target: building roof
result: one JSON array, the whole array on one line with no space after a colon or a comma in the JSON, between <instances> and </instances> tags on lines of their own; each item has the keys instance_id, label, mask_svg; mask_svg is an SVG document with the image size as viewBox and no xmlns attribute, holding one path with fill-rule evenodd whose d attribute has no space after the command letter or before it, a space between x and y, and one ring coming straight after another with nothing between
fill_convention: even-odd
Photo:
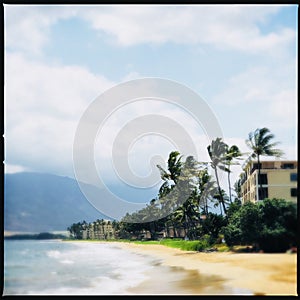
<instances>
[{"instance_id":1,"label":"building roof","mask_svg":"<svg viewBox=\"0 0 300 300\"><path fill-rule=\"evenodd\" d=\"M268 160L266 159L264 160L260 160L261 165L262 164L266 162L272 162L289 163L296 163L299 161L295 160L288 160L276 159L270 160L272 159ZM242 164L242 169L245 171L248 167L250 165L253 163L257 163L257 160L255 160L250 157L244 162L243 166Z\"/></svg>"}]
</instances>

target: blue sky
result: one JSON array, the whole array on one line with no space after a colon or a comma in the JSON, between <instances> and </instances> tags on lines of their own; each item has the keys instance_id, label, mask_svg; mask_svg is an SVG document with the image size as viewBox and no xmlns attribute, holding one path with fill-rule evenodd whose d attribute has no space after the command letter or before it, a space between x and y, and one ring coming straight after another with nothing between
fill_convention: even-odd
<instances>
[{"instance_id":1,"label":"blue sky","mask_svg":"<svg viewBox=\"0 0 300 300\"><path fill-rule=\"evenodd\" d=\"M238 145L244 153L248 151L245 142L249 132L261 127L268 127L275 135L285 153L285 159L297 159L297 103L296 99L297 27L298 18L296 5L163 5L129 5L63 6L5 5L5 172L10 173L25 171L44 172L73 177L72 150L75 132L80 118L90 103L105 91L123 82L130 80L148 77L168 79L185 85L200 95L208 104L218 119L223 132L225 143ZM182 110L155 102L148 106L133 105L113 116L95 142L99 150L95 159L98 170L104 174L108 184L117 185L118 181L111 166L111 144L116 134L129 119L157 112L174 118L186 128L194 139L201 158L207 159L206 153L207 139L204 134ZM129 161L137 174L144 177L149 170L148 160L161 149L160 156L166 160L168 153L175 147L162 138L150 136L141 139L133 146ZM241 169L237 166L233 175L238 176Z\"/></svg>"}]
</instances>

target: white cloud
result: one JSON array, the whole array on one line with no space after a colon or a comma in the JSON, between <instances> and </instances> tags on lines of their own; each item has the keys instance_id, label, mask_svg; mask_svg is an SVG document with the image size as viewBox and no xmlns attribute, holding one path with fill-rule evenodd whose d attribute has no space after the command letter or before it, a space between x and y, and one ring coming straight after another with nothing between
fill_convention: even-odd
<instances>
[{"instance_id":1,"label":"white cloud","mask_svg":"<svg viewBox=\"0 0 300 300\"><path fill-rule=\"evenodd\" d=\"M6 159L9 164L20 164L26 167L31 167L36 171L58 170L69 175L72 171L72 147L74 135L79 119L90 102L107 89L115 84L100 76L95 75L83 68L76 66L52 66L27 60L21 55L13 54L7 54L5 63L5 123Z\"/></svg>"},{"instance_id":2,"label":"white cloud","mask_svg":"<svg viewBox=\"0 0 300 300\"><path fill-rule=\"evenodd\" d=\"M94 75L86 69L78 66L58 66L48 65L28 60L19 54L8 54L7 52L5 61L6 75L6 80L5 84L6 90L6 96L9 101L7 104L9 110L13 110L17 114L13 117L20 117L19 114L26 112L35 113L39 115L51 113L59 118L72 118L80 113L88 103L106 89L113 86L113 83L103 77Z\"/></svg>"},{"instance_id":3,"label":"white cloud","mask_svg":"<svg viewBox=\"0 0 300 300\"><path fill-rule=\"evenodd\" d=\"M5 147L7 163L11 165L19 165L23 167L15 170L24 170L30 167L32 171L47 172L72 176L72 150L75 132L80 117L91 102L102 92L115 85L103 77L94 75L87 70L77 66L50 66L43 63L26 60L21 54L6 54L5 82L5 131L6 143ZM100 149L98 153L104 161L100 167L108 177L111 170L111 148L117 134L125 125L128 121L141 116L152 114L168 117L175 121L186 130L193 140L199 157L204 161L208 140L199 127L198 123L188 114L178 107L158 100L148 100L135 102L121 107L110 116L102 127L101 135L97 140L96 148ZM176 147L168 142L160 142L155 138L143 139L143 143L134 143L129 159L135 158L133 165L138 174L144 174L149 167L146 157L155 154L160 155L165 162L170 151L175 150ZM177 138L180 147L184 149L186 141L184 136L178 139L178 132L170 126L168 139ZM118 149L119 155L124 156L124 149Z\"/></svg>"},{"instance_id":4,"label":"white cloud","mask_svg":"<svg viewBox=\"0 0 300 300\"><path fill-rule=\"evenodd\" d=\"M170 42L181 44L199 44L210 45L223 49L232 49L250 53L273 55L284 53L291 42L295 42L296 33L294 29L288 28L279 28L265 33L260 29L260 25L266 25L270 17L274 17L280 10L280 6L272 5L164 5L116 5L74 6L70 5L54 6L15 6L5 5L5 43L6 47L24 51L28 54L40 54L44 46L48 44L51 31L51 26L60 20L75 17L86 20L101 36L122 46L131 46L145 43L160 44Z\"/></svg>"},{"instance_id":5,"label":"white cloud","mask_svg":"<svg viewBox=\"0 0 300 300\"><path fill-rule=\"evenodd\" d=\"M139 74L140 73L135 71L131 71L127 74L125 74L127 75L123 77L122 82L125 81L123 82L127 81L141 78L143 77Z\"/></svg>"},{"instance_id":6,"label":"white cloud","mask_svg":"<svg viewBox=\"0 0 300 300\"><path fill-rule=\"evenodd\" d=\"M235 75L228 79L224 89L213 97L213 102L217 105L221 104L222 106L242 111L241 113L254 112L262 118L259 122L263 121L265 126L274 129L292 129L296 128L297 113L297 105L296 88L294 80L294 75L293 71L295 68L294 64L287 61L282 61L272 66L256 67L252 67L240 73Z\"/></svg>"},{"instance_id":7,"label":"white cloud","mask_svg":"<svg viewBox=\"0 0 300 300\"><path fill-rule=\"evenodd\" d=\"M293 127L291 128L296 128L297 126L297 106L298 106L296 94L296 90L282 90L284 91L280 91L275 95L273 95L272 104L271 102L270 109L270 115L273 115L276 119L281 120L279 119L284 119L284 122L281 122L280 126L283 127L288 128Z\"/></svg>"},{"instance_id":8,"label":"white cloud","mask_svg":"<svg viewBox=\"0 0 300 300\"><path fill-rule=\"evenodd\" d=\"M117 180L115 173L119 171L113 167L112 157L114 156L115 161L127 161L131 171L140 177L147 176L151 170L150 163L152 158L156 156L160 156L162 163L166 162L171 151L178 150L184 155L184 160L189 153L184 153L189 147L190 138L194 146L198 160L204 161L208 161L209 157L206 148L209 142L209 138L204 134L200 126L192 116L177 106L157 100L151 100L147 99L125 105L111 115L102 126L95 143L95 159L98 171L103 176L104 180L111 181ZM131 128L131 132L126 132L121 136L117 136L125 127L129 122L136 122ZM158 117L155 123L148 124L149 120L147 117L154 115ZM186 135L178 131L178 126L186 130ZM114 144L118 138L120 143L118 149ZM168 118L177 123L176 128L175 125L164 118ZM139 132L145 130L145 135L135 134L135 132ZM157 178L159 178L159 173L155 166ZM127 149L128 142L131 146ZM142 117L137 121L138 117Z\"/></svg>"},{"instance_id":9,"label":"white cloud","mask_svg":"<svg viewBox=\"0 0 300 300\"><path fill-rule=\"evenodd\" d=\"M283 51L286 46L295 39L295 30L288 28L281 28L276 31L271 31L267 33L263 33L260 29L260 24L267 23L268 18L275 15L279 12L280 6L246 5L192 5L168 6L142 5L138 6L132 5L120 6L102 7L86 10L82 17L91 23L94 29L105 32L109 35L114 37L115 41L120 45L125 46L130 46L142 43L150 43L159 44L168 42L172 42L182 44L205 44L212 45L219 48L235 49L251 53L261 53L266 52L268 55Z\"/></svg>"},{"instance_id":10,"label":"white cloud","mask_svg":"<svg viewBox=\"0 0 300 300\"><path fill-rule=\"evenodd\" d=\"M259 26L267 26L270 18L275 18L281 7L273 5L260 6L217 5L209 6L199 5L159 6L155 5L69 6L21 6L5 5L5 44L6 48L5 67L5 120L7 161L6 172L15 172L26 170L30 167L35 171L50 171L72 176L72 146L74 134L79 118L89 103L102 92L115 84L104 77L96 75L84 67L56 65L37 62L45 47L51 43L51 28L56 22L74 17L83 19L91 25L101 38L122 47L133 46L144 43L158 45L169 42L179 44L198 45L207 45L222 49L238 50L246 53L278 56L284 54L296 37L294 29L288 28L274 28L263 32ZM220 99L224 105L238 105L263 103L268 106L265 113L271 128L276 126L294 128L296 117L296 92L294 78L295 61L273 61L274 66L254 66L229 78L225 89L213 98L217 104ZM136 105L132 108L111 116L102 134L102 139L98 140L101 158L106 162L101 166L106 171L110 170L111 145L117 133L128 120L151 113L158 113L163 116L168 116L182 124L194 139L199 156L208 160L206 149L208 141L193 121L181 111L161 103L154 105ZM172 147L167 141L159 144L158 138L148 137L133 145L130 158L135 173L144 175L150 170L146 155L156 153L166 157ZM132 71L122 79L125 81L140 77L139 71ZM244 139L233 138L227 140L245 148ZM290 155L295 155L293 147L285 145L286 152ZM285 122L281 122L284 111ZM133 67L128 64L127 69Z\"/></svg>"},{"instance_id":11,"label":"white cloud","mask_svg":"<svg viewBox=\"0 0 300 300\"><path fill-rule=\"evenodd\" d=\"M257 101L271 101L273 98L275 92L275 95L280 88L286 88L284 85L287 81L282 80L282 75L281 68L260 67L254 66L256 67L251 67L240 73L235 75L227 80L228 81L224 90L219 94L214 97L214 101L218 103L225 103L229 105L234 105L240 103L252 102L253 103Z\"/></svg>"},{"instance_id":12,"label":"white cloud","mask_svg":"<svg viewBox=\"0 0 300 300\"><path fill-rule=\"evenodd\" d=\"M62 6L32 5L5 5L4 8L5 32L5 45L8 49L12 49L24 52L31 56L41 55L44 46L46 46L49 42L50 32L51 26L59 20L69 18L75 15L76 7L60 5Z\"/></svg>"}]
</instances>

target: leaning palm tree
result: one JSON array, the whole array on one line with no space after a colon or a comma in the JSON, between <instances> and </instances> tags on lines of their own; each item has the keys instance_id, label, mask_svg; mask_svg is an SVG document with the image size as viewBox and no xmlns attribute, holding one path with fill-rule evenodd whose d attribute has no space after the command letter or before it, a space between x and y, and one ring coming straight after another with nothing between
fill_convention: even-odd
<instances>
[{"instance_id":1,"label":"leaning palm tree","mask_svg":"<svg viewBox=\"0 0 300 300\"><path fill-rule=\"evenodd\" d=\"M230 203L232 203L231 186L230 178L231 172L231 168L230 170L231 165L236 164L238 164L232 160L237 159L241 159L239 158L243 155L242 154L239 149L236 145L232 145L231 147L227 148L225 160L226 167L225 170L228 174L228 183L229 197Z\"/></svg>"},{"instance_id":2,"label":"leaning palm tree","mask_svg":"<svg viewBox=\"0 0 300 300\"><path fill-rule=\"evenodd\" d=\"M199 208L202 207L202 209L205 215L208 215L208 210L209 206L208 203L216 193L216 190L215 181L213 180L211 175L209 175L207 167L205 169L201 170L200 171L198 175L198 196L197 201Z\"/></svg>"},{"instance_id":3,"label":"leaning palm tree","mask_svg":"<svg viewBox=\"0 0 300 300\"><path fill-rule=\"evenodd\" d=\"M224 165L226 158L226 156L228 145L222 141L222 138L217 138L214 140L212 140L211 144L207 147L208 153L210 157L211 161L211 166L215 173L216 181L220 198L220 203L222 204L225 215L226 215L226 211L225 200L224 200L220 185L218 173L217 169L219 168L224 170Z\"/></svg>"},{"instance_id":4,"label":"leaning palm tree","mask_svg":"<svg viewBox=\"0 0 300 300\"><path fill-rule=\"evenodd\" d=\"M264 127L265 128L258 128L254 131L249 133L249 137L246 141L247 146L252 150L252 155L251 153L250 158L257 158L258 172L258 176L260 183L260 189L262 194L263 192L262 185L262 181L260 180L261 174L260 156L268 156L281 157L284 153L282 150L274 148L276 146L280 143L278 142L270 142L275 138L274 134L272 134L268 128Z\"/></svg>"},{"instance_id":5,"label":"leaning palm tree","mask_svg":"<svg viewBox=\"0 0 300 300\"><path fill-rule=\"evenodd\" d=\"M161 205L161 208L165 217L166 230L169 234L169 224L173 225L174 233L175 238L176 236L176 223L173 217L173 213L177 205L176 196L169 193L175 186L178 182L181 172L183 164L182 160L182 155L177 151L172 151L169 155L167 164L168 168L167 170L163 169L160 165L157 165L158 169L160 170L161 178L164 181L159 191L159 201Z\"/></svg>"},{"instance_id":6,"label":"leaning palm tree","mask_svg":"<svg viewBox=\"0 0 300 300\"><path fill-rule=\"evenodd\" d=\"M171 180L175 183L173 184L177 184L178 178L180 175L182 169L182 165L183 163L181 162L182 156L178 151L173 151L169 154L168 163L168 171L164 170L160 165L157 165L161 173L161 178L164 180Z\"/></svg>"}]
</instances>

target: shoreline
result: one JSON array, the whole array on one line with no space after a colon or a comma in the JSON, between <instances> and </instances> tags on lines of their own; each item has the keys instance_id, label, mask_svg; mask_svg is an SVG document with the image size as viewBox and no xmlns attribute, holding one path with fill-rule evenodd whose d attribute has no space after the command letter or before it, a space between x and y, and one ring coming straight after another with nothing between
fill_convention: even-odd
<instances>
[{"instance_id":1,"label":"shoreline","mask_svg":"<svg viewBox=\"0 0 300 300\"><path fill-rule=\"evenodd\" d=\"M113 242L121 248L140 254L147 255L160 260L162 266L186 270L192 272L193 276L200 275L213 277L217 278L217 281L222 281L226 290L228 288L229 292L223 295L230 295L233 289L239 294L245 292L249 295L249 290L251 295L297 295L297 254L279 253L270 254L266 253L246 253L218 252L206 253L190 251L185 251L161 245L146 245L123 242ZM143 293L143 290L151 283L146 281L141 286L131 289L131 292ZM191 286L190 289L195 291L190 294L198 295L196 287ZM147 294L147 288L145 294Z\"/></svg>"}]
</instances>

